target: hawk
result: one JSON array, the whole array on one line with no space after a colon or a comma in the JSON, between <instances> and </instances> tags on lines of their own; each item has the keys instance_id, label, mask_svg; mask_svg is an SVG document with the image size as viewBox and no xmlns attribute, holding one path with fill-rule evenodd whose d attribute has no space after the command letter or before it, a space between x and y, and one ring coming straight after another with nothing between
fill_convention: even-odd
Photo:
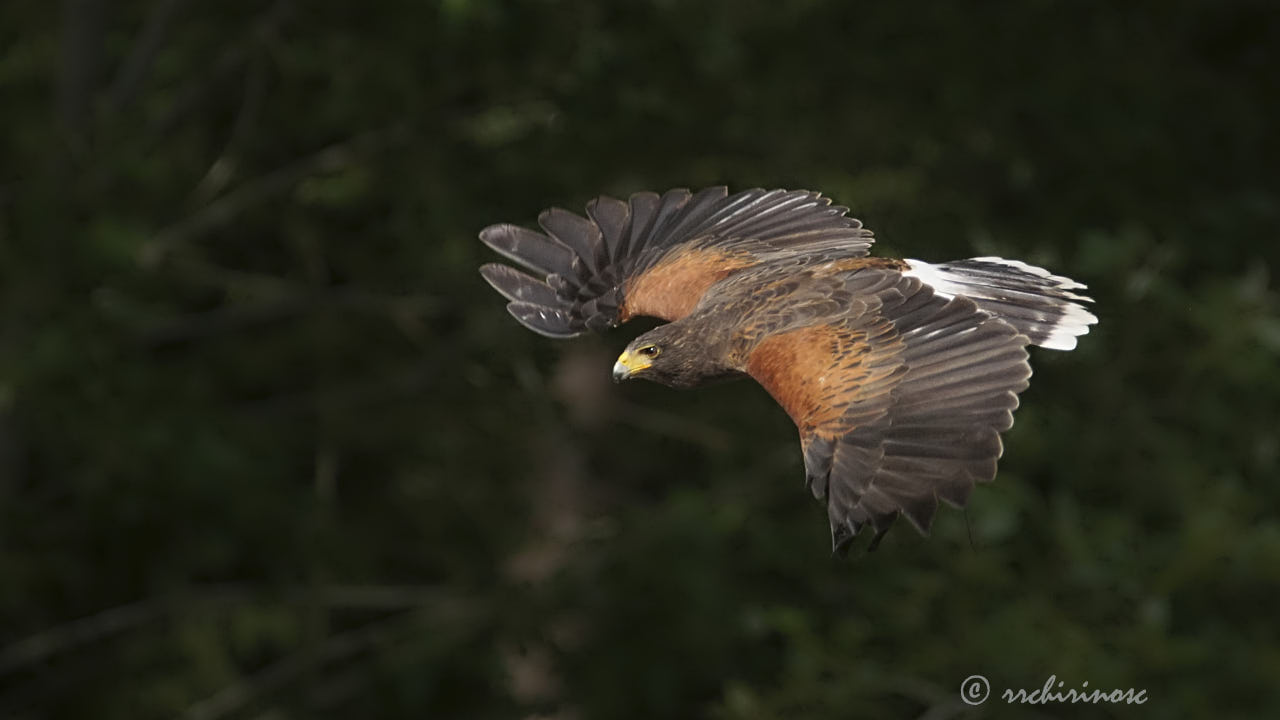
<instances>
[{"instance_id":1,"label":"hawk","mask_svg":"<svg viewBox=\"0 0 1280 720\"><path fill-rule=\"evenodd\" d=\"M927 535L941 501L963 508L975 484L993 481L1005 431L1031 374L1027 345L1069 351L1098 319L1083 307L1082 284L1016 260L983 257L940 263L869 256L874 234L817 192L753 189L731 194L722 186L697 191L639 192L625 201L602 195L586 204L586 218L555 207L539 215L540 232L510 224L491 225L479 233L483 244L535 274L497 263L481 266L481 276L509 301L508 310L523 326L552 339L611 329L639 315L668 321L631 341L612 368L615 382L640 377L680 389L730 377L749 376L768 390L799 429L807 487L826 505L834 552L842 553L864 526L872 528L872 549L899 515Z\"/></svg>"}]
</instances>

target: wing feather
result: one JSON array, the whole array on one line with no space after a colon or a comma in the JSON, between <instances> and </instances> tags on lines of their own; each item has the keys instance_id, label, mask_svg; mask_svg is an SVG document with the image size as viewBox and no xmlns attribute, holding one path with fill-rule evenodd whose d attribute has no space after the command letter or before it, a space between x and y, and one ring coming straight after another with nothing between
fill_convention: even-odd
<instances>
[{"instance_id":1,"label":"wing feather","mask_svg":"<svg viewBox=\"0 0 1280 720\"><path fill-rule=\"evenodd\" d=\"M673 321L691 310L711 285L738 270L768 262L866 256L873 236L855 219L844 216L847 210L815 192L752 189L730 195L725 187L719 186L692 192L678 187L663 194L637 193L626 202L602 195L588 203L586 218L554 207L545 211L538 218L542 233L506 224L490 226L481 232L481 241L505 257L541 276L550 293L533 290L525 278L482 269L485 279L510 300L543 305L547 312L537 313L525 305L511 312L535 332L566 338L590 330L604 330L642 313Z\"/></svg>"},{"instance_id":2,"label":"wing feather","mask_svg":"<svg viewBox=\"0 0 1280 720\"><path fill-rule=\"evenodd\" d=\"M547 275L553 274L567 276L575 273L573 262L575 258L574 251L560 242L537 232L509 224L492 225L481 232L480 238L483 243L503 256L537 272Z\"/></svg>"},{"instance_id":3,"label":"wing feather","mask_svg":"<svg viewBox=\"0 0 1280 720\"><path fill-rule=\"evenodd\" d=\"M481 267L482 277L496 290L510 301L519 301L568 309L568 304L561 300L553 289L544 282L534 277L508 266L497 263L489 263Z\"/></svg>"},{"instance_id":4,"label":"wing feather","mask_svg":"<svg viewBox=\"0 0 1280 720\"><path fill-rule=\"evenodd\" d=\"M627 258L641 257L646 249L646 241L652 233L656 216L662 199L658 194L651 192L640 192L631 196L629 203L632 213L631 231L629 235L629 248L627 253L623 258L619 258L619 263Z\"/></svg>"},{"instance_id":5,"label":"wing feather","mask_svg":"<svg viewBox=\"0 0 1280 720\"><path fill-rule=\"evenodd\" d=\"M538 223L548 235L572 250L588 271L587 279L595 277L607 262L602 233L598 225L592 221L559 208L550 208L539 214Z\"/></svg>"},{"instance_id":6,"label":"wing feather","mask_svg":"<svg viewBox=\"0 0 1280 720\"><path fill-rule=\"evenodd\" d=\"M601 196L589 202L586 209L588 216L600 229L609 261L616 262L625 252L631 217L630 206L626 202L606 196Z\"/></svg>"},{"instance_id":7,"label":"wing feather","mask_svg":"<svg viewBox=\"0 0 1280 720\"><path fill-rule=\"evenodd\" d=\"M842 552L863 527L871 526L877 543L896 517L904 516L921 532L928 533L940 500L962 507L975 483L992 481L1002 448L1000 434L1012 426L1012 412L1030 374L1026 349L1027 338L962 297L946 299L912 278L884 271L851 274L852 296L862 303L862 312L835 314L814 324L765 337L753 351L746 370L780 402L800 428L808 483L817 498L826 499L834 549ZM815 377L822 378L827 391L821 394L806 392Z\"/></svg>"}]
</instances>

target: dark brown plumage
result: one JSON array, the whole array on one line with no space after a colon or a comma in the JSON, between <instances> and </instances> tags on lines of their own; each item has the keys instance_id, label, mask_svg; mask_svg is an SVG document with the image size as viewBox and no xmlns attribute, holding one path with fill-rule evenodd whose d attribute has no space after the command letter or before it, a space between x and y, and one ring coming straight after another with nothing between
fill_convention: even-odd
<instances>
[{"instance_id":1,"label":"dark brown plumage","mask_svg":"<svg viewBox=\"0 0 1280 720\"><path fill-rule=\"evenodd\" d=\"M930 528L939 499L963 507L974 484L993 480L1004 432L1030 375L1026 345L1070 350L1096 319L1078 303L1090 300L1071 291L1084 286L1017 261L983 257L940 264L867 257L873 235L827 199L809 191L750 190L731 195L720 186L693 193L683 190L633 195L628 202L602 196L588 204L586 219L555 208L540 215L541 233L510 225L494 225L481 232L482 242L541 277L498 264L484 265L480 273L508 299L511 315L534 332L557 338L610 328L641 314L669 321L629 343L614 369L615 379L642 377L683 389L721 378L744 375L757 380L785 409L800 430L807 481L816 498L826 501L834 548L841 551L863 526L872 526L876 543L896 517L903 514L923 533Z\"/></svg>"}]
</instances>

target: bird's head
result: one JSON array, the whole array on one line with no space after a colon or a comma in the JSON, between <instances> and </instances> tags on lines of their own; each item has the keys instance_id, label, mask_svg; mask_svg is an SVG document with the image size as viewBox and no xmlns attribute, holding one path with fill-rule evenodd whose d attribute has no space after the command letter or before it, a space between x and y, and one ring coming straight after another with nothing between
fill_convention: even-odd
<instances>
[{"instance_id":1,"label":"bird's head","mask_svg":"<svg viewBox=\"0 0 1280 720\"><path fill-rule=\"evenodd\" d=\"M613 377L615 382L636 378L642 378L675 388L691 388L725 374L725 369L715 359L716 354L711 352L705 337L698 337L680 323L670 323L656 328L634 339L619 356L613 368Z\"/></svg>"}]
</instances>

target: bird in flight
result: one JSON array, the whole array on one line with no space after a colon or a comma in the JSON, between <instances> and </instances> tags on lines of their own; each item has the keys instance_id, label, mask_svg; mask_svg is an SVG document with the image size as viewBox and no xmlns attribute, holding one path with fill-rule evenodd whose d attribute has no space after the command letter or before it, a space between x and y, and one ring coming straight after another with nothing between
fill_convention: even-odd
<instances>
[{"instance_id":1,"label":"bird in flight","mask_svg":"<svg viewBox=\"0 0 1280 720\"><path fill-rule=\"evenodd\" d=\"M963 508L975 484L993 481L1005 431L1031 374L1027 345L1069 351L1098 319L1083 307L1082 284L1016 260L982 257L935 264L918 260L869 257L873 233L817 192L753 189L731 194L723 187L636 194L625 201L602 195L586 204L586 218L555 207L538 216L541 232L510 224L491 225L480 233L481 242L535 275L498 263L482 265L480 274L509 301L508 310L525 327L553 339L613 328L639 315L668 321L632 340L613 365L613 379L644 378L679 389L730 377L749 376L768 390L799 429L807 487L826 505L834 552L842 553L864 526L873 530L872 549L899 515L927 535L940 501Z\"/></svg>"}]
</instances>

